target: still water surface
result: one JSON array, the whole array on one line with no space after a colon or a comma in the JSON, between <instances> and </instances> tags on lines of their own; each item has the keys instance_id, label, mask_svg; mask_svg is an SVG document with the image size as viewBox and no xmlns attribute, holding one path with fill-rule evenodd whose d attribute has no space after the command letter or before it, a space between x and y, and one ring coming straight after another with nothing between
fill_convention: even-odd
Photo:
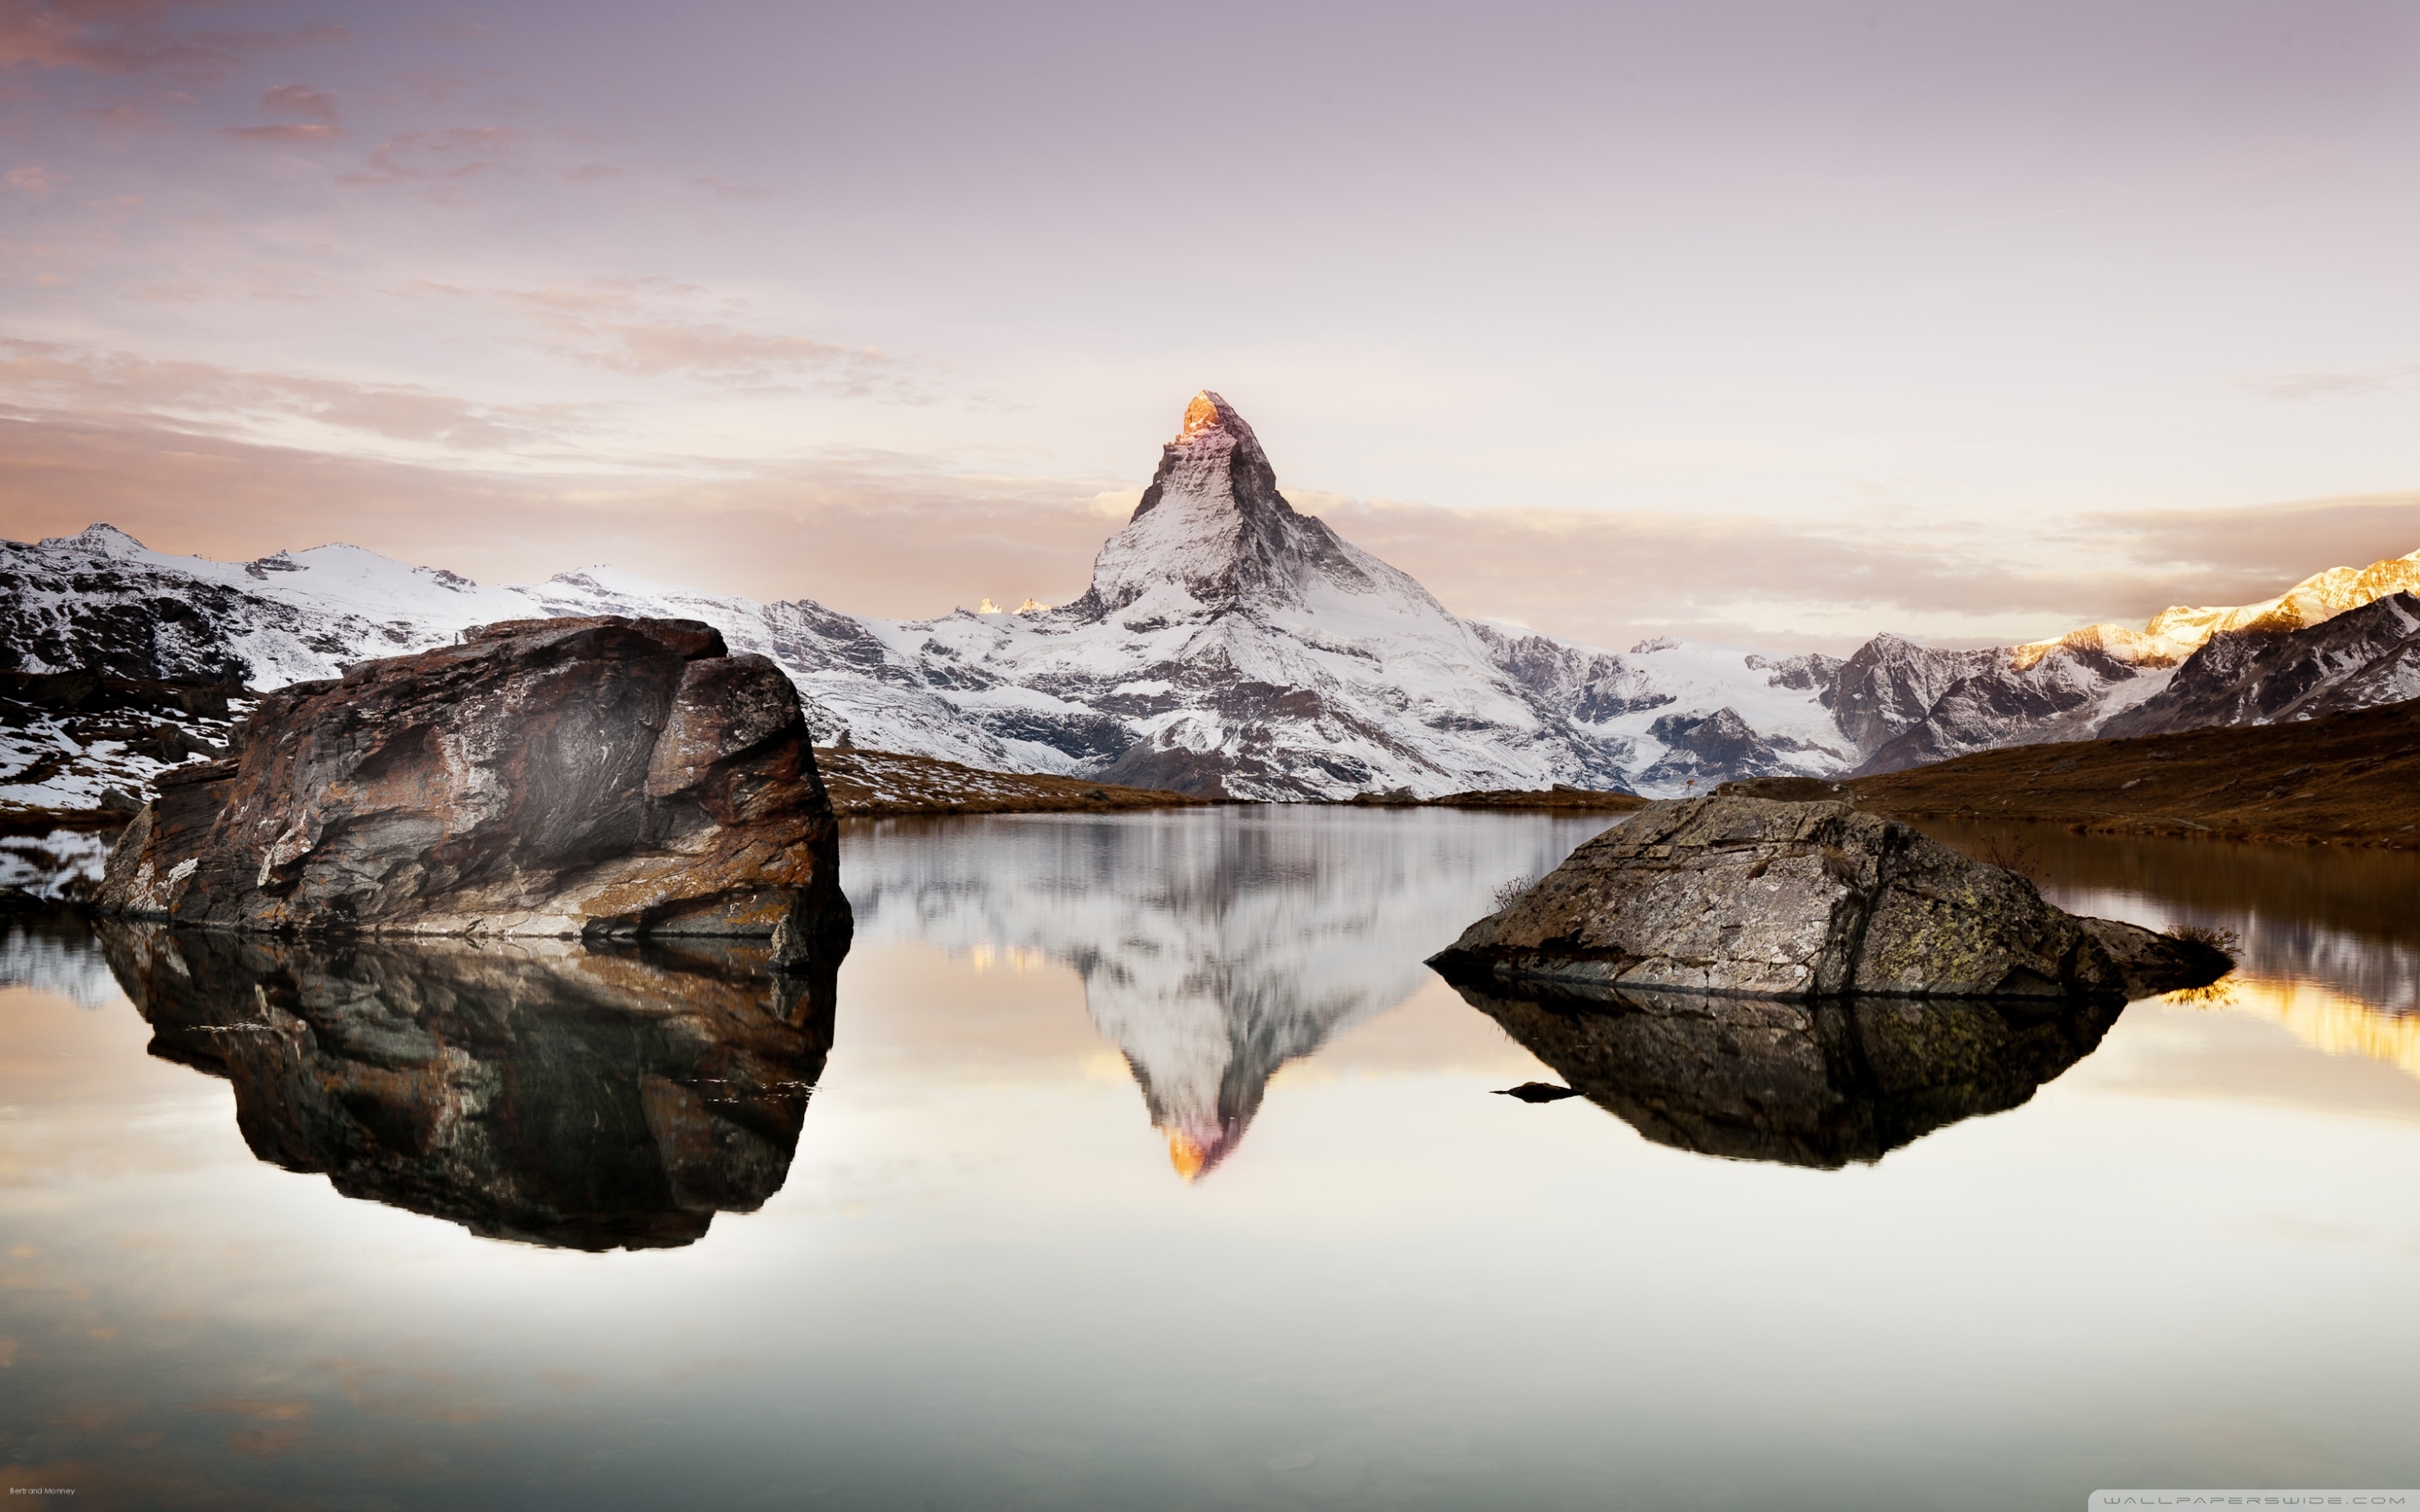
<instances>
[{"instance_id":1,"label":"still water surface","mask_svg":"<svg viewBox=\"0 0 2420 1512\"><path fill-rule=\"evenodd\" d=\"M1221 811L892 823L851 829L844 864L860 932L836 984L770 993L746 958L531 951L301 952L18 928L0 958L0 1480L78 1489L78 1505L1083 1507L2062 1508L2105 1485L2407 1485L2420 1479L2420 856L2025 836L2026 860L2071 909L2237 930L2244 965L2219 993L2084 1020L1976 1021L1966 1072L1919 1064L1910 1090L1814 1061L1812 1089L1742 1101L1656 1044L1574 1061L1552 1026L1485 1016L1419 965L1512 878L1544 872L1598 826L1582 819L1428 812ZM1528 1105L1493 1089L1567 1077L1523 1043L1560 1056L1587 1098Z\"/></svg>"}]
</instances>

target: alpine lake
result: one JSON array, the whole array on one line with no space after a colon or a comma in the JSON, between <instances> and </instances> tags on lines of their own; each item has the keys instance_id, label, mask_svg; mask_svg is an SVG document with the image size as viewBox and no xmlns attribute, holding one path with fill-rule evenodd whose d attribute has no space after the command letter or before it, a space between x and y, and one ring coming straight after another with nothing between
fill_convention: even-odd
<instances>
[{"instance_id":1,"label":"alpine lake","mask_svg":"<svg viewBox=\"0 0 2420 1512\"><path fill-rule=\"evenodd\" d=\"M835 978L777 984L746 951L275 945L48 918L7 924L0 972L0 1478L93 1506L384 1508L2068 1508L2105 1486L2411 1486L2420 1457L2420 855L1926 826L1969 852L2014 859L2074 912L2234 932L2242 963L2217 988L2088 1012L1869 1003L1827 1010L1805 1032L1727 1038L1719 1005L1668 1021L1468 999L1422 965L1514 879L1542 875L1606 819L1444 810L1230 808L1134 814L852 822L843 845L857 940ZM1581 1094L1533 1101L1497 1094L1532 1082Z\"/></svg>"}]
</instances>

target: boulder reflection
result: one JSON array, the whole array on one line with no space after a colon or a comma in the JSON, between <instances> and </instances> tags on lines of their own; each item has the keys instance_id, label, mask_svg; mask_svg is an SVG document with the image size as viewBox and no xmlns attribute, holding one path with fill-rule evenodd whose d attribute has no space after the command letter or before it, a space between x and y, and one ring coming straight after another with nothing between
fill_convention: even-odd
<instances>
[{"instance_id":1,"label":"boulder reflection","mask_svg":"<svg viewBox=\"0 0 2420 1512\"><path fill-rule=\"evenodd\" d=\"M1937 1129L1966 1119L2014 1108L2096 1047L2122 1010L2118 1005L1928 1001L1866 998L1815 1002L1567 988L1509 992L1502 983L1456 983L1457 990L1580 1093L1657 1143L1709 1155L1827 1168L1871 1162Z\"/></svg>"},{"instance_id":2,"label":"boulder reflection","mask_svg":"<svg viewBox=\"0 0 2420 1512\"><path fill-rule=\"evenodd\" d=\"M598 951L566 941L504 945L297 942L140 926L102 925L102 944L118 982L155 1031L150 1053L228 1079L243 1137L257 1157L293 1171L325 1173L340 1193L451 1220L485 1236L587 1250L683 1246L704 1236L716 1211L752 1211L783 1185L832 1036L831 969L807 980L769 973L762 942Z\"/></svg>"}]
</instances>

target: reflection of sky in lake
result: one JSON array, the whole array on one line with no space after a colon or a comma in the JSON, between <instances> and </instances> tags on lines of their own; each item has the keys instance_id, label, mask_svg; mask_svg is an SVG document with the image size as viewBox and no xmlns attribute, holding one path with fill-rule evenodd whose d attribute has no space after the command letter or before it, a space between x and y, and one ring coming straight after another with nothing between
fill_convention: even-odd
<instances>
[{"instance_id":1,"label":"reflection of sky in lake","mask_svg":"<svg viewBox=\"0 0 2420 1512\"><path fill-rule=\"evenodd\" d=\"M2280 847L2170 840L2071 836L2045 826L1990 827L1941 822L1925 827L1974 851L1998 841L2000 852L2029 859L2047 898L2074 912L2132 920L2156 929L2187 923L2231 932L2240 943L2240 969L2206 1004L2273 1020L2322 1052L2381 1059L2420 1075L2420 852L2319 846Z\"/></svg>"},{"instance_id":2,"label":"reflection of sky in lake","mask_svg":"<svg viewBox=\"0 0 2420 1512\"><path fill-rule=\"evenodd\" d=\"M2111 1484L2407 1484L2420 1324L2390 1302L2420 1281L2420 1081L2384 1058L2323 1050L2260 1011L2142 1003L2023 1107L1938 1129L1875 1164L1832 1172L1701 1157L1654 1144L1578 1100L1529 1107L1488 1091L1549 1073L1450 991L1407 967L1440 941L1398 869L1448 878L1471 914L1528 850L1569 842L1540 819L1335 814L1306 929L1359 918L1334 976L1315 945L1287 958L1312 1003L1366 979L1375 1008L1339 1015L1308 1054L1281 1063L1217 1176L1179 1184L1099 1004L1118 935L1086 966L1070 903L954 903L952 918L1048 922L924 934L876 909L842 975L835 1041L781 1191L681 1249L597 1255L495 1242L259 1162L234 1126L228 1084L144 1055L150 1031L112 991L79 1008L69 965L0 998L0 1479L80 1488L87 1504L387 1504L404 1506L1371 1506L2040 1507ZM2307 912L2260 895L2261 918L2392 949L2385 911L2314 890ZM960 870L904 827L851 834L851 882ZM1134 939L1282 943L1286 913L1229 896L1228 926L1156 924ZM996 822L1120 851L1172 818ZM1157 896L1128 874L1099 915L1137 928ZM2142 885L2141 896L2223 914L2223 895ZM1240 891L1282 856L1242 853Z\"/></svg>"}]
</instances>

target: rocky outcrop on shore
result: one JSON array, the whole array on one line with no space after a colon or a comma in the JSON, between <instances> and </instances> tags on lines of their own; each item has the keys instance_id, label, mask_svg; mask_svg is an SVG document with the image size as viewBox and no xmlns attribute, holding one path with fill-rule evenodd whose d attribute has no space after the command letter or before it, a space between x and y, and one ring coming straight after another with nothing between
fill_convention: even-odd
<instances>
[{"instance_id":1,"label":"rocky outcrop on shore","mask_svg":"<svg viewBox=\"0 0 2420 1512\"><path fill-rule=\"evenodd\" d=\"M1471 928L1430 963L1451 979L1580 982L1624 988L1784 998L1853 996L2086 999L2128 997L2214 980L2228 964L2218 952L2112 921L2081 919L2047 903L2023 875L1964 856L1909 827L1835 800L1788 801L1721 793L1699 799L1652 804L1574 853L1557 871Z\"/></svg>"},{"instance_id":2,"label":"rocky outcrop on shore","mask_svg":"<svg viewBox=\"0 0 2420 1512\"><path fill-rule=\"evenodd\" d=\"M769 935L785 962L845 944L850 917L837 882L837 824L817 775L796 688L769 658L729 654L719 632L700 622L601 616L504 623L468 631L458 645L351 666L340 679L291 684L265 696L238 731L231 758L174 767L113 851L99 900L104 912L225 929L314 934L524 936Z\"/></svg>"}]
</instances>

